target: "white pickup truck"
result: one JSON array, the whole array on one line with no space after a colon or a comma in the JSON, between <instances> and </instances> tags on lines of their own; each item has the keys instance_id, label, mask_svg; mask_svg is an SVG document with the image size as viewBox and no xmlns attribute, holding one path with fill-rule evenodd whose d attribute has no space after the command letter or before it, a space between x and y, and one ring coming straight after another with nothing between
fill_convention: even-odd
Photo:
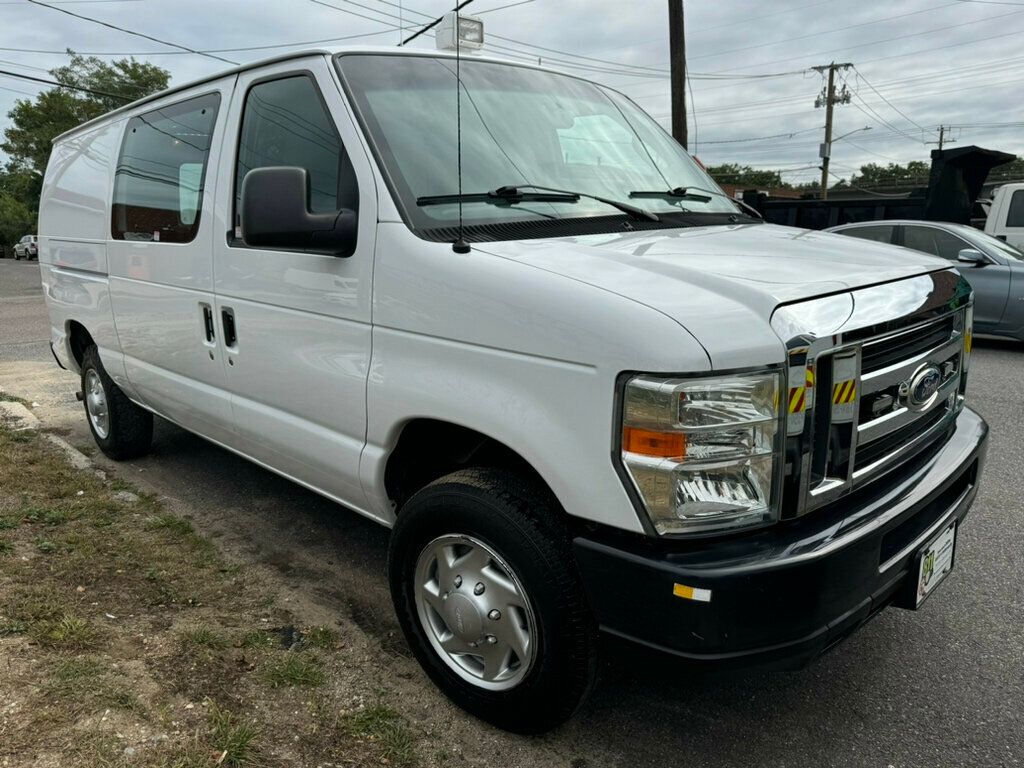
<instances>
[{"instance_id":1,"label":"white pickup truck","mask_svg":"<svg viewBox=\"0 0 1024 768\"><path fill-rule=\"evenodd\" d=\"M957 530L977 492L988 428L965 404L973 317L971 286L944 260L864 240L766 224L729 199L653 119L612 88L540 68L478 56L461 62L461 131L454 57L404 48L299 52L243 66L142 99L58 137L45 176L40 213L39 256L56 360L79 375L88 425L104 454L125 461L149 450L155 414L392 528L388 573L396 612L410 646L430 677L462 707L507 729L537 732L569 718L594 682L600 630L659 651L710 664L805 664L890 604L916 608L952 568Z\"/></svg>"},{"instance_id":2,"label":"white pickup truck","mask_svg":"<svg viewBox=\"0 0 1024 768\"><path fill-rule=\"evenodd\" d=\"M984 232L1019 248L1024 248L1024 183L1004 184L996 190L992 198L984 228Z\"/></svg>"}]
</instances>

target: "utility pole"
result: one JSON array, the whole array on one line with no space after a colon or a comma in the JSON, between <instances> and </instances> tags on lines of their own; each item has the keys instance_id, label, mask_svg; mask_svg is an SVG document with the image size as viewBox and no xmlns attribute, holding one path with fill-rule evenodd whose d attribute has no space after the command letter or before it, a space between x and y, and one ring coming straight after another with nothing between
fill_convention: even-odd
<instances>
[{"instance_id":1,"label":"utility pole","mask_svg":"<svg viewBox=\"0 0 1024 768\"><path fill-rule=\"evenodd\" d=\"M671 92L672 135L684 148L688 148L688 140L686 106L686 68L684 15L683 0L668 0Z\"/></svg>"},{"instance_id":2,"label":"utility pole","mask_svg":"<svg viewBox=\"0 0 1024 768\"><path fill-rule=\"evenodd\" d=\"M851 63L837 64L833 62L831 64L811 68L823 74L827 69L828 73L827 85L815 102L815 107L826 107L825 136L819 153L822 160L821 170L820 199L826 200L828 195L828 182L833 126L833 108L835 104L844 104L850 102L851 96L844 83L841 93L837 94L835 86L835 76L838 70L845 70L852 67Z\"/></svg>"},{"instance_id":3,"label":"utility pole","mask_svg":"<svg viewBox=\"0 0 1024 768\"><path fill-rule=\"evenodd\" d=\"M940 151L942 150L946 142L953 142L957 139L948 136L948 134L952 133L952 126L948 127L943 125L938 126L938 142L925 142L928 144L937 144Z\"/></svg>"}]
</instances>

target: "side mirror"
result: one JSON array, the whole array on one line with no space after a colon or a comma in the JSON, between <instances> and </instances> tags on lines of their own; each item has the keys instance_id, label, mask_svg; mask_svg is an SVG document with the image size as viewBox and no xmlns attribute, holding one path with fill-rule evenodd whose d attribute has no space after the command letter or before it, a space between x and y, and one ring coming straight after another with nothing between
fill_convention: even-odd
<instances>
[{"instance_id":1,"label":"side mirror","mask_svg":"<svg viewBox=\"0 0 1024 768\"><path fill-rule=\"evenodd\" d=\"M345 209L327 213L311 213L309 208L310 188L308 173L305 169L296 167L265 167L249 171L243 179L241 192L240 221L243 241L249 246L304 251L312 251L347 257L354 253L357 237L357 217L354 211Z\"/></svg>"},{"instance_id":2,"label":"side mirror","mask_svg":"<svg viewBox=\"0 0 1024 768\"><path fill-rule=\"evenodd\" d=\"M971 248L966 248L959 251L958 256L958 261L980 267L987 265L989 263L989 259L982 251Z\"/></svg>"}]
</instances>

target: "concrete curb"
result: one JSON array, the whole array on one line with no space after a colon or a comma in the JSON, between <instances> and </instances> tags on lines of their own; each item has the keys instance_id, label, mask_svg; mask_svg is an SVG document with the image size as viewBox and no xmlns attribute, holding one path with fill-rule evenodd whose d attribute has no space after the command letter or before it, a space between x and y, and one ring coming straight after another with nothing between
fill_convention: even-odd
<instances>
[{"instance_id":1,"label":"concrete curb","mask_svg":"<svg viewBox=\"0 0 1024 768\"><path fill-rule=\"evenodd\" d=\"M66 455L69 461L75 469L85 470L93 468L93 463L91 459L60 436L50 433L44 433L43 437L62 450Z\"/></svg>"},{"instance_id":2,"label":"concrete curb","mask_svg":"<svg viewBox=\"0 0 1024 768\"><path fill-rule=\"evenodd\" d=\"M14 401L0 401L0 419L15 431L36 430L40 429L41 424L38 418L27 408L21 403Z\"/></svg>"}]
</instances>

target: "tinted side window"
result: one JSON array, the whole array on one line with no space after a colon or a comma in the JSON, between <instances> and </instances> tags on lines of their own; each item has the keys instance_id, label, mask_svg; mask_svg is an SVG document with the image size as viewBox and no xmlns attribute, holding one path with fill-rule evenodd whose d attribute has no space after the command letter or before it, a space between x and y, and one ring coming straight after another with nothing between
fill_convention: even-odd
<instances>
[{"instance_id":1,"label":"tinted side window","mask_svg":"<svg viewBox=\"0 0 1024 768\"><path fill-rule=\"evenodd\" d=\"M890 225L883 226L855 227L841 231L840 234L870 240L886 243L891 243L894 227Z\"/></svg>"},{"instance_id":2,"label":"tinted side window","mask_svg":"<svg viewBox=\"0 0 1024 768\"><path fill-rule=\"evenodd\" d=\"M1007 216L1006 226L1011 227L1024 227L1024 190L1017 190L1012 195Z\"/></svg>"},{"instance_id":3,"label":"tinted side window","mask_svg":"<svg viewBox=\"0 0 1024 768\"><path fill-rule=\"evenodd\" d=\"M305 168L308 173L310 184L310 208L313 213L336 211L342 208L356 210L358 203L357 182L347 155L314 81L309 76L299 75L253 85L247 94L242 119L235 179L236 213L239 209L242 182L246 173L253 169L270 166L287 166Z\"/></svg>"},{"instance_id":4,"label":"tinted side window","mask_svg":"<svg viewBox=\"0 0 1024 768\"><path fill-rule=\"evenodd\" d=\"M203 189L212 133L220 100L219 94L209 94L155 110L129 119L115 174L112 213L112 234L115 239L184 243L193 240L199 228Z\"/></svg>"},{"instance_id":5,"label":"tinted side window","mask_svg":"<svg viewBox=\"0 0 1024 768\"><path fill-rule=\"evenodd\" d=\"M960 250L972 247L968 242L948 232L934 227L906 226L904 230L904 243L905 247L935 255L952 261L956 261Z\"/></svg>"}]
</instances>

